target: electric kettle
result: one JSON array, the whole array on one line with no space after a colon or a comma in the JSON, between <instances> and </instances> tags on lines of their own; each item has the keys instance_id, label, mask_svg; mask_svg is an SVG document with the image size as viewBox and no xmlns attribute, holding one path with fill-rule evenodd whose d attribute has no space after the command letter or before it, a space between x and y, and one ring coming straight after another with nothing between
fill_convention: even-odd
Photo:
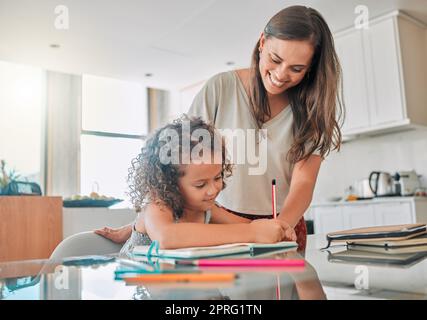
<instances>
[{"instance_id":1,"label":"electric kettle","mask_svg":"<svg viewBox=\"0 0 427 320\"><path fill-rule=\"evenodd\" d=\"M387 196L395 195L394 180L391 174L390 174L386 172L374 171L375 172L371 172L368 179L370 188L376 197Z\"/></svg>"}]
</instances>

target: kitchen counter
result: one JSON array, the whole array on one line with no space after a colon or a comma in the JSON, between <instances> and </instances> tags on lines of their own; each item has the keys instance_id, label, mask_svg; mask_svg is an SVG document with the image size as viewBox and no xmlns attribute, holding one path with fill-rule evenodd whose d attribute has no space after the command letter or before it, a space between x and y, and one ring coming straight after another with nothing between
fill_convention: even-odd
<instances>
[{"instance_id":1,"label":"kitchen counter","mask_svg":"<svg viewBox=\"0 0 427 320\"><path fill-rule=\"evenodd\" d=\"M91 208L83 207L85 208L71 208L63 207L63 239L67 237L80 232L94 230L106 226L116 228L131 223L137 216L135 210L128 208L120 208L116 209L91 207Z\"/></svg>"},{"instance_id":2,"label":"kitchen counter","mask_svg":"<svg viewBox=\"0 0 427 320\"><path fill-rule=\"evenodd\" d=\"M325 206L338 205L357 205L364 204L385 203L389 203L407 201L427 201L427 197L406 196L406 197L403 196L399 197L382 197L365 200L346 201L340 200L342 201L326 201L312 202L311 207Z\"/></svg>"},{"instance_id":3,"label":"kitchen counter","mask_svg":"<svg viewBox=\"0 0 427 320\"><path fill-rule=\"evenodd\" d=\"M344 201L332 202L323 202L313 203L304 215L307 220L312 220L314 227L314 233L326 233L343 230L366 227L392 225L423 223L427 223L427 197L385 197L383 198L376 198L369 200Z\"/></svg>"}]
</instances>

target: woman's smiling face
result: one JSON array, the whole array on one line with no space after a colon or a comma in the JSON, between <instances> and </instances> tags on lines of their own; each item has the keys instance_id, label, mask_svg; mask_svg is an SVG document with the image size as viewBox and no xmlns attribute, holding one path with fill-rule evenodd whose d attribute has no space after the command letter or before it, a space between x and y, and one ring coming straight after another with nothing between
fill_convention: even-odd
<instances>
[{"instance_id":1,"label":"woman's smiling face","mask_svg":"<svg viewBox=\"0 0 427 320\"><path fill-rule=\"evenodd\" d=\"M260 51L259 69L265 89L269 94L274 95L280 94L288 89L297 85L300 83L309 69L314 52L314 48L310 41L306 40L283 40L272 37L267 38L262 34L259 47Z\"/></svg>"}]
</instances>

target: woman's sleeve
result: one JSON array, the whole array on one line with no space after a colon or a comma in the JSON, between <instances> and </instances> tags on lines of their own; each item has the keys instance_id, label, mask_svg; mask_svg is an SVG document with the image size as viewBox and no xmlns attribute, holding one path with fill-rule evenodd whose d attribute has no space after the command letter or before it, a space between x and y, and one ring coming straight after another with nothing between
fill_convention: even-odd
<instances>
[{"instance_id":1,"label":"woman's sleeve","mask_svg":"<svg viewBox=\"0 0 427 320\"><path fill-rule=\"evenodd\" d=\"M311 146L312 148L313 143L312 142L308 142L306 143L305 144L305 148L306 150L310 150ZM314 150L311 154L312 155L319 155L320 157L321 153L320 151L318 148Z\"/></svg>"},{"instance_id":2,"label":"woman's sleeve","mask_svg":"<svg viewBox=\"0 0 427 320\"><path fill-rule=\"evenodd\" d=\"M208 122L215 123L216 118L216 114L218 109L221 92L221 82L220 75L217 75L209 79L195 97L193 101L187 114L191 116L195 116L200 117L204 120Z\"/></svg>"}]
</instances>

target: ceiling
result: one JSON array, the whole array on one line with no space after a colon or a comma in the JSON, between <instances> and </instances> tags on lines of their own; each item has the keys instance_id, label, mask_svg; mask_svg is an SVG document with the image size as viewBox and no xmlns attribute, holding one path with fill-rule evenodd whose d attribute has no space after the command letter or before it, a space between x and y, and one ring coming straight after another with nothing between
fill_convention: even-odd
<instances>
[{"instance_id":1,"label":"ceiling","mask_svg":"<svg viewBox=\"0 0 427 320\"><path fill-rule=\"evenodd\" d=\"M321 0L301 1L267 0L119 0L0 0L0 60L10 61L38 66L51 70L75 74L90 74L140 82L153 87L169 89L180 89L206 79L218 72L228 69L248 66L252 49L268 19L275 13L286 6L297 4L307 5L320 11L334 31L351 26L356 16L354 10L357 5L366 5L371 18L398 8L427 24L427 0ZM55 29L55 8L58 4L66 5L69 15L69 30ZM49 44L59 44L60 48L52 49ZM225 65L229 60L235 63L232 67ZM146 77L146 73L151 73L152 77Z\"/></svg>"}]
</instances>

